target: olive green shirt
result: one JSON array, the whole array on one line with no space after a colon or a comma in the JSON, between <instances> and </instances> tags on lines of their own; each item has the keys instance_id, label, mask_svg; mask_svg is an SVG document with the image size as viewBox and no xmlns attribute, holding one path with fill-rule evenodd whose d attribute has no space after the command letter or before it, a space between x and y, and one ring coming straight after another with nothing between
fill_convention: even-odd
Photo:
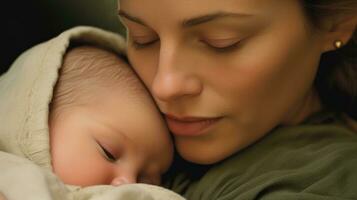
<instances>
[{"instance_id":1,"label":"olive green shirt","mask_svg":"<svg viewBox=\"0 0 357 200\"><path fill-rule=\"evenodd\" d=\"M277 200L318 200L357 199L357 134L346 127L344 123L338 115L328 112L322 112L311 117L301 125L293 126L278 127L273 130L265 137L256 143L220 163L210 167L200 178L194 178L187 173L181 173L168 182L168 187L184 196L189 200L249 200L254 199Z\"/></svg>"}]
</instances>

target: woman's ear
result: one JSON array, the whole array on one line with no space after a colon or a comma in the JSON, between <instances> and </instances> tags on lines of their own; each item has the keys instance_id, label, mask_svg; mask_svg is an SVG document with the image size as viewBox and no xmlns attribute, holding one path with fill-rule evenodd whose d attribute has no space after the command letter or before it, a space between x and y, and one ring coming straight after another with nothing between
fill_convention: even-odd
<instances>
[{"instance_id":1,"label":"woman's ear","mask_svg":"<svg viewBox=\"0 0 357 200\"><path fill-rule=\"evenodd\" d=\"M336 49L336 42L338 41L342 42L342 46L347 43L348 43L351 38L352 38L357 26L357 15L352 15L354 16L345 16L333 19L334 18L329 18L328 21L323 22L323 30L326 34L325 35L323 47L324 52L331 51Z\"/></svg>"}]
</instances>

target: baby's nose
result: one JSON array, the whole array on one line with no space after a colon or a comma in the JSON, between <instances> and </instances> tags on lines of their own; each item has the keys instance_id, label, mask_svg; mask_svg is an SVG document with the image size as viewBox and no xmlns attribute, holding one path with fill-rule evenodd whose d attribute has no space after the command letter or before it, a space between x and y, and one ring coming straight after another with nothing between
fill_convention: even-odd
<instances>
[{"instance_id":1,"label":"baby's nose","mask_svg":"<svg viewBox=\"0 0 357 200\"><path fill-rule=\"evenodd\" d=\"M136 177L137 179L136 175L130 174L121 174L113 178L112 183L111 181L111 185L115 186L119 186L125 184L129 184L138 182L136 181Z\"/></svg>"}]
</instances>

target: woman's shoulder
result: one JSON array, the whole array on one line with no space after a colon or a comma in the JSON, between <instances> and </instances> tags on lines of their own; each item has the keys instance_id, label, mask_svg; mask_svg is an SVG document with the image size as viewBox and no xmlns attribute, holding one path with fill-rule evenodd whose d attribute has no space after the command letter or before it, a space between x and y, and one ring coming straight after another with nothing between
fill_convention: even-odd
<instances>
[{"instance_id":1,"label":"woman's shoulder","mask_svg":"<svg viewBox=\"0 0 357 200\"><path fill-rule=\"evenodd\" d=\"M240 152L210 168L202 177L196 180L190 180L189 187L186 178L184 194L188 199L258 199L262 197L269 199L329 199L357 198L357 193L354 187L357 183L357 134L346 127L336 115L322 113L297 126L277 127L266 137Z\"/></svg>"}]
</instances>

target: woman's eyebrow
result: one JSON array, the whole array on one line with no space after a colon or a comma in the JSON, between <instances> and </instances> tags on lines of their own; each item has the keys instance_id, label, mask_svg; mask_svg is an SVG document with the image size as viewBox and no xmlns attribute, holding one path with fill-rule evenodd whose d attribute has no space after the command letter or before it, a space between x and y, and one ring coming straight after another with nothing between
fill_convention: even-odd
<instances>
[{"instance_id":1,"label":"woman's eyebrow","mask_svg":"<svg viewBox=\"0 0 357 200\"><path fill-rule=\"evenodd\" d=\"M132 16L125 12L121 10L119 10L118 13L119 16L122 17L123 17L129 20L145 26L147 26L145 22L144 22L140 19L136 17Z\"/></svg>"},{"instance_id":2,"label":"woman's eyebrow","mask_svg":"<svg viewBox=\"0 0 357 200\"><path fill-rule=\"evenodd\" d=\"M203 15L193 18L184 20L182 24L183 27L190 27L205 23L224 18L232 18L230 17L239 18L244 18L252 16L253 15L241 13L225 12L219 11L221 12L217 12Z\"/></svg>"},{"instance_id":3,"label":"woman's eyebrow","mask_svg":"<svg viewBox=\"0 0 357 200\"><path fill-rule=\"evenodd\" d=\"M219 12L212 13L203 15L196 17L184 20L182 23L182 27L186 28L198 25L220 19L225 18L232 18L230 17L239 18L245 18L253 16L249 14L240 13L226 12L219 11ZM129 14L121 10L119 10L118 13L118 15L132 21L142 25L147 26L145 22L140 19Z\"/></svg>"}]
</instances>

